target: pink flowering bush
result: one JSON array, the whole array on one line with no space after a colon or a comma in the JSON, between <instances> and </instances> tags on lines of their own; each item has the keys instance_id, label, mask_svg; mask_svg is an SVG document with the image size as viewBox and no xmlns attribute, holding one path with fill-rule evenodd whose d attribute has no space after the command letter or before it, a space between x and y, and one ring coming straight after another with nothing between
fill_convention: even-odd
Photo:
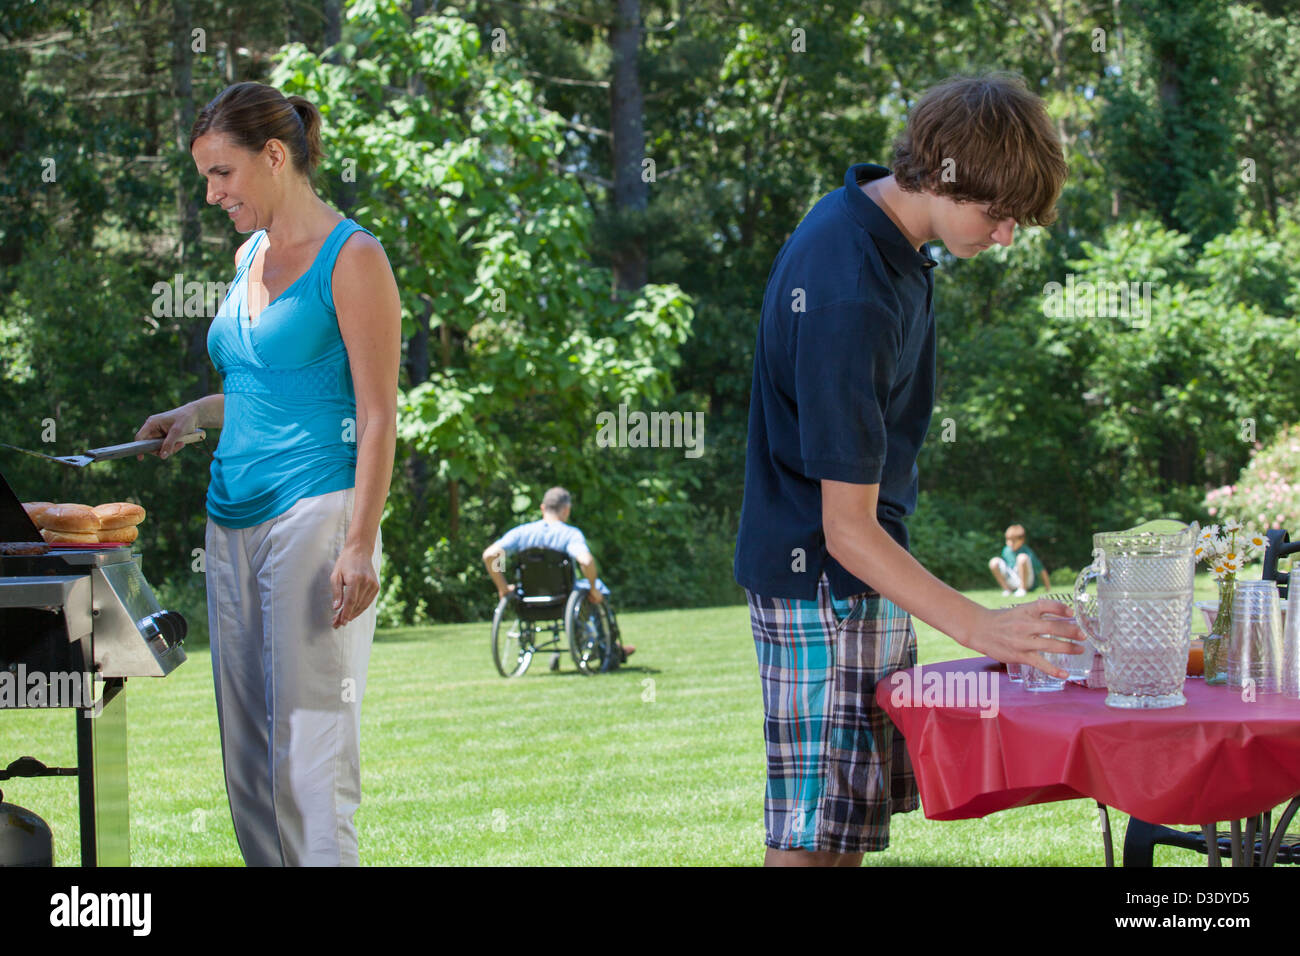
<instances>
[{"instance_id":1,"label":"pink flowering bush","mask_svg":"<svg viewBox=\"0 0 1300 956\"><path fill-rule=\"evenodd\" d=\"M1300 536L1300 423L1282 430L1265 446L1259 448L1238 478L1236 483L1208 491L1204 502L1209 516L1230 516L1263 529L1286 528L1295 539Z\"/></svg>"}]
</instances>

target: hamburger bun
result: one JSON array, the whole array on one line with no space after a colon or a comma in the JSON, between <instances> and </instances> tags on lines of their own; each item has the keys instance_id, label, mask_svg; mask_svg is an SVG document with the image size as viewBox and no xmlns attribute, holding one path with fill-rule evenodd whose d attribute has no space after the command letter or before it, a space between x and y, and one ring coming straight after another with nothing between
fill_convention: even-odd
<instances>
[{"instance_id":1,"label":"hamburger bun","mask_svg":"<svg viewBox=\"0 0 1300 956\"><path fill-rule=\"evenodd\" d=\"M83 533L58 531L42 528L41 534L49 544L96 544L100 542L97 533Z\"/></svg>"},{"instance_id":2,"label":"hamburger bun","mask_svg":"<svg viewBox=\"0 0 1300 956\"><path fill-rule=\"evenodd\" d=\"M39 525L39 516L45 510L53 506L53 502L29 502L23 504L24 509L33 522Z\"/></svg>"},{"instance_id":3,"label":"hamburger bun","mask_svg":"<svg viewBox=\"0 0 1300 956\"><path fill-rule=\"evenodd\" d=\"M41 528L60 532L95 535L100 528L100 519L93 509L86 505L71 503L53 505L41 512L38 523Z\"/></svg>"},{"instance_id":4,"label":"hamburger bun","mask_svg":"<svg viewBox=\"0 0 1300 956\"><path fill-rule=\"evenodd\" d=\"M97 536L99 542L106 543L131 544L135 541L138 535L138 528L133 525L115 529L101 530Z\"/></svg>"},{"instance_id":5,"label":"hamburger bun","mask_svg":"<svg viewBox=\"0 0 1300 956\"><path fill-rule=\"evenodd\" d=\"M103 531L127 528L140 524L146 516L145 510L139 505L128 502L117 502L98 505L93 509L100 521L99 530Z\"/></svg>"}]
</instances>

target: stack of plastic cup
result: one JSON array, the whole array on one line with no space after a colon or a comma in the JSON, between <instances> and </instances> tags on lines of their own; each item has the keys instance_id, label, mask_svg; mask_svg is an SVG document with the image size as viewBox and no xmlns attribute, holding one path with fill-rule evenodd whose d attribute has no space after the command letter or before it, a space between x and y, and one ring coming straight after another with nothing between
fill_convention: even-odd
<instances>
[{"instance_id":1,"label":"stack of plastic cup","mask_svg":"<svg viewBox=\"0 0 1300 956\"><path fill-rule=\"evenodd\" d=\"M1271 693L1280 691L1283 651L1280 602L1276 583L1271 580L1237 582L1232 614L1232 627L1227 654L1227 685L1234 687L1252 686L1258 693Z\"/></svg>"},{"instance_id":2,"label":"stack of plastic cup","mask_svg":"<svg viewBox=\"0 0 1300 956\"><path fill-rule=\"evenodd\" d=\"M1281 694L1291 698L1300 699L1300 578L1294 578L1289 585L1282 648L1282 659L1280 668L1281 682Z\"/></svg>"}]
</instances>

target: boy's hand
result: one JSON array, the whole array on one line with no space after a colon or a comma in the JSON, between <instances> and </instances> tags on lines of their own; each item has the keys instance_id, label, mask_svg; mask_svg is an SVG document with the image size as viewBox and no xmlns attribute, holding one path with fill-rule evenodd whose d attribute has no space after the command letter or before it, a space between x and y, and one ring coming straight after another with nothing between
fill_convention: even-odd
<instances>
[{"instance_id":1,"label":"boy's hand","mask_svg":"<svg viewBox=\"0 0 1300 956\"><path fill-rule=\"evenodd\" d=\"M1043 598L1034 602L1003 610L982 609L964 646L1005 663L1029 664L1059 678L1069 678L1065 671L1048 665L1041 653L1083 653L1082 645L1053 639L1040 635L1051 635L1083 642L1086 637L1074 623L1069 608L1059 601ZM1044 618L1044 614L1061 616L1067 620Z\"/></svg>"}]
</instances>

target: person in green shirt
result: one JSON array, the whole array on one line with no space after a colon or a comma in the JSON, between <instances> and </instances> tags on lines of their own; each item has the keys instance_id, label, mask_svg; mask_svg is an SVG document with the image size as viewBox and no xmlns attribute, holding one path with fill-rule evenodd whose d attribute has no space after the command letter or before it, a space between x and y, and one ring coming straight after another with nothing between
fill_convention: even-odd
<instances>
[{"instance_id":1,"label":"person in green shirt","mask_svg":"<svg viewBox=\"0 0 1300 956\"><path fill-rule=\"evenodd\" d=\"M1040 579L1045 590L1051 591L1050 579L1039 558L1025 543L1025 529L1017 523L1007 528L1005 534L1005 544L1001 556L992 558L988 564L1004 595L1022 596L1037 588Z\"/></svg>"}]
</instances>

